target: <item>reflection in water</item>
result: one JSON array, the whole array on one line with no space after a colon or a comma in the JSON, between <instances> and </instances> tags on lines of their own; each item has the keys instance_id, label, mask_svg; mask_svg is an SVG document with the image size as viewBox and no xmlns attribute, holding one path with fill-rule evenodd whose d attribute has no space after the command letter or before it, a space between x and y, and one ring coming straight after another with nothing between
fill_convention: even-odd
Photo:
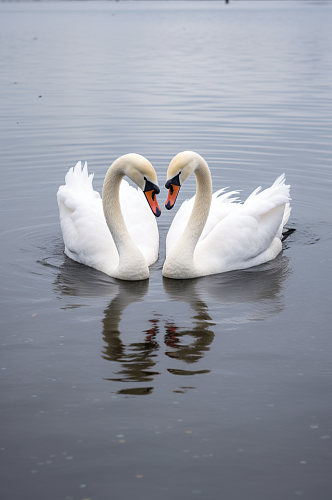
<instances>
[{"instance_id":1,"label":"reflection in water","mask_svg":"<svg viewBox=\"0 0 332 500\"><path fill-rule=\"evenodd\" d=\"M210 317L206 303L200 297L198 287L196 290L193 280L174 280L163 278L163 284L164 288L171 301L180 302L188 302L191 308L196 312L192 319L194 323L194 327L190 329L181 329L173 322L167 322L165 326L166 328L165 343L170 349L166 350L166 355L172 358L176 358L189 364L195 363L203 357L205 352L209 350L211 344L214 338L214 333L210 328L215 325ZM185 375L210 372L208 370L192 371L179 369L168 369L168 372ZM188 345L179 342L187 336L191 336L191 341Z\"/></svg>"},{"instance_id":2,"label":"reflection in water","mask_svg":"<svg viewBox=\"0 0 332 500\"><path fill-rule=\"evenodd\" d=\"M102 273L97 272L91 268L75 262L65 256L65 260L61 265L57 265L56 261L52 264L50 260L42 262L42 264L58 269L60 271L57 275L54 285L57 292L61 295L70 298L76 297L81 298L108 297L113 296L118 290L118 282L115 280ZM78 307L82 304L73 304L71 302L62 308L69 308ZM63 253L61 256L61 260L63 260Z\"/></svg>"},{"instance_id":3,"label":"reflection in water","mask_svg":"<svg viewBox=\"0 0 332 500\"><path fill-rule=\"evenodd\" d=\"M219 308L223 312L218 318L214 317L214 321L218 323L245 323L251 321L260 321L265 320L273 315L278 314L284 309L284 304L283 289L285 280L292 272L287 258L283 256L279 256L272 261L262 265L241 271L233 271L228 273L202 278L199 283L195 279L195 288L199 288L200 296L210 304Z\"/></svg>"},{"instance_id":4,"label":"reflection in water","mask_svg":"<svg viewBox=\"0 0 332 500\"><path fill-rule=\"evenodd\" d=\"M103 359L116 363L121 369L105 380L134 384L134 387L117 390L118 394L142 395L149 394L153 391L151 383L160 372L156 367L161 348L160 334L164 334L165 355L180 364L167 369L168 372L176 375L191 375L209 373L209 369L193 370L183 364L192 365L203 359L213 342L217 325L263 320L282 311L284 306L283 291L284 281L291 272L286 257L281 256L273 261L255 268L189 280L174 280L163 278L162 286L157 298L162 306L162 313L153 313L153 317L149 318L149 328L144 330L139 322L146 324L146 317L136 315L131 324L131 331L136 330L135 338L143 340L129 343L124 343L121 337L120 324L124 312L131 304L143 301L149 287L149 281L131 282L113 280L90 268L66 262L61 267L55 283L57 291L62 295L80 298L106 296L113 297L104 313L102 336L105 343L102 353ZM194 312L193 316L189 316L190 325L188 329L188 313L180 304L187 303ZM169 300L159 301L164 292ZM65 307L80 307L71 303ZM144 387L136 386L143 383Z\"/></svg>"},{"instance_id":5,"label":"reflection in water","mask_svg":"<svg viewBox=\"0 0 332 500\"><path fill-rule=\"evenodd\" d=\"M60 271L57 276L55 282L56 291L63 296L78 298L113 297L109 305L104 312L103 327L102 334L105 344L102 354L103 359L120 362L122 369L116 373L117 377L107 378L106 380L125 382L151 382L157 373L154 369L156 352L159 348L156 338L159 331L159 317L150 319L150 328L144 331L145 337L144 342L135 342L126 347L121 340L119 325L124 311L130 304L141 301L148 291L149 284L148 280L136 282L128 282L115 280L95 270L66 259L62 265L57 267ZM131 394L138 395L152 393L153 387L147 386L145 387L135 387L118 391L119 394ZM82 306L87 304L75 303L74 305L71 301L62 308L68 309ZM140 339L142 331L136 322L137 336Z\"/></svg>"},{"instance_id":6,"label":"reflection in water","mask_svg":"<svg viewBox=\"0 0 332 500\"><path fill-rule=\"evenodd\" d=\"M151 327L143 332L145 336L144 341L131 343L125 346L122 341L119 325L123 311L128 305L141 299L147 290L148 282L126 283L119 283L119 291L117 297L112 300L105 312L105 317L103 321L103 338L106 344L103 353L103 358L121 363L121 370L115 374L118 376L107 380L126 382L151 382L156 375L160 374L154 367L157 360L157 354L160 348L157 338L163 316L159 315L149 320ZM173 323L166 321L164 342L167 347L165 354L170 357L189 364L194 363L201 359L213 341L214 335L210 328L214 325L207 311L207 305L197 297L191 296L190 306L195 310L195 316L193 317L194 325L192 329L181 330ZM190 281L174 281L164 285L168 294L172 295L172 300L179 301L188 296L187 291L192 286ZM210 370L200 370L192 371L179 369L168 369L169 373L188 375L206 373ZM181 342L187 336L194 340L188 344ZM119 393L133 394L131 388ZM139 338L141 333L138 328L137 334Z\"/></svg>"},{"instance_id":7,"label":"reflection in water","mask_svg":"<svg viewBox=\"0 0 332 500\"><path fill-rule=\"evenodd\" d=\"M102 335L106 344L103 353L103 358L112 361L121 362L122 370L116 374L120 377L107 379L110 380L128 382L145 382L153 380L154 375L159 373L152 369L156 363L156 354L159 349L159 345L156 340L156 337L159 332L159 321L158 317L149 320L151 325L149 329L144 331L145 337L142 342L136 342L132 343L128 346L124 345L121 339L121 333L119 329L119 325L123 311L132 303L142 300L148 289L148 280L139 282L123 282L119 283L119 290L118 294L111 302L108 307L104 312L103 329ZM142 335L138 324L136 324L138 338Z\"/></svg>"}]
</instances>

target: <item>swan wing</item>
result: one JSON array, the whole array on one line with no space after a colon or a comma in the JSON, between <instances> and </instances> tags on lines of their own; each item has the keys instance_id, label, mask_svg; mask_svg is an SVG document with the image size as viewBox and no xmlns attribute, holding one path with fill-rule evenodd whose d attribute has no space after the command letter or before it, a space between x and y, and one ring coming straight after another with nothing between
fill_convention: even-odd
<instances>
[{"instance_id":1,"label":"swan wing","mask_svg":"<svg viewBox=\"0 0 332 500\"><path fill-rule=\"evenodd\" d=\"M281 250L281 234L283 225L288 219L290 211L289 204L289 186L285 184L285 176L281 175L271 187L261 192L258 187L247 199L243 204L237 204L235 210L221 220L209 233L205 238L198 243L195 252L195 263L198 268L205 267L204 273L210 274L249 267L260 264L274 258Z\"/></svg>"},{"instance_id":2,"label":"swan wing","mask_svg":"<svg viewBox=\"0 0 332 500\"><path fill-rule=\"evenodd\" d=\"M199 241L204 240L207 236L219 222L231 213L237 209L237 197L233 197L231 196L238 193L238 191L225 192L226 188L219 190L213 194L209 215L203 231L200 237ZM169 229L166 241L166 255L168 255L172 248L178 241L184 231L192 212L195 200L195 195L192 198L183 202L175 216Z\"/></svg>"},{"instance_id":3,"label":"swan wing","mask_svg":"<svg viewBox=\"0 0 332 500\"><path fill-rule=\"evenodd\" d=\"M227 188L224 188L219 190L212 195L212 198L210 210L208 218L202 233L199 240L200 241L204 240L217 224L232 213L237 210L238 206L238 197L233 197L233 195L238 194L238 191L225 192Z\"/></svg>"},{"instance_id":4,"label":"swan wing","mask_svg":"<svg viewBox=\"0 0 332 500\"><path fill-rule=\"evenodd\" d=\"M93 174L88 174L86 162L82 170L82 162L78 162L75 167L70 169L66 175L65 180L65 185L60 186L57 195L58 206L59 206L61 228L65 245L65 253L71 258L76 261L102 271L108 273L110 266L115 268L118 264L118 253L104 217L101 198L98 192L94 191L92 186Z\"/></svg>"},{"instance_id":5,"label":"swan wing","mask_svg":"<svg viewBox=\"0 0 332 500\"><path fill-rule=\"evenodd\" d=\"M122 180L119 195L121 208L126 226L135 243L144 256L149 266L153 264L157 260L159 248L159 234L156 219L149 206L142 191L131 186L126 180Z\"/></svg>"}]
</instances>

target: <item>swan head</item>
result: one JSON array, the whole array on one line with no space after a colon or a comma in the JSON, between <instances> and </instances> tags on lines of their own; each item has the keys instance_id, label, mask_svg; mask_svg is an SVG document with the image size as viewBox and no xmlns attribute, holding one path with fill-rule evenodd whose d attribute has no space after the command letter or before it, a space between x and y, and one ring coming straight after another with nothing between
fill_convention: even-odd
<instances>
[{"instance_id":1,"label":"swan head","mask_svg":"<svg viewBox=\"0 0 332 500\"><path fill-rule=\"evenodd\" d=\"M160 193L160 189L158 185L157 176L155 171L151 163L146 158L141 155L132 153L123 156L119 159L122 166L124 174L128 176L143 192L154 215L158 218L161 214L161 211L157 201L156 195Z\"/></svg>"},{"instance_id":2,"label":"swan head","mask_svg":"<svg viewBox=\"0 0 332 500\"><path fill-rule=\"evenodd\" d=\"M165 207L169 210L173 208L175 203L181 186L195 170L197 167L201 158L198 154L191 151L185 151L176 155L172 160L169 165L167 173L167 181L165 185L166 189L169 189L169 192Z\"/></svg>"}]
</instances>

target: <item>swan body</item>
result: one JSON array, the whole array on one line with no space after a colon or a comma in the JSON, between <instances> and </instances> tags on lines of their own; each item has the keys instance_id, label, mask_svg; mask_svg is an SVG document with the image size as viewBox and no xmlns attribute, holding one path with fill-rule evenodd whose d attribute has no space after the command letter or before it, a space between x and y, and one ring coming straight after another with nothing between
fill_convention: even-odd
<instances>
[{"instance_id":1,"label":"swan body","mask_svg":"<svg viewBox=\"0 0 332 500\"><path fill-rule=\"evenodd\" d=\"M141 280L149 277L149 266L158 259L159 235L155 217L161 214L155 195L159 192L155 170L147 159L137 154L127 154L117 159L108 170L104 182L102 199L92 186L93 174L89 175L86 162L83 168L80 161L66 173L65 185L60 186L57 195L60 217L61 228L65 245L65 254L74 260L103 272L112 277L125 280ZM141 188L136 190L123 178L125 174ZM146 202L146 196L152 211Z\"/></svg>"},{"instance_id":2,"label":"swan body","mask_svg":"<svg viewBox=\"0 0 332 500\"><path fill-rule=\"evenodd\" d=\"M212 195L212 183L210 171L205 160L195 152L185 151L173 158L168 169L166 187L170 189L166 205L168 209L173 207L180 187L191 173L195 173L197 184L196 196L183 203L173 221L168 233L166 243L166 258L163 268L163 276L176 279L192 278L256 266L273 259L279 254L282 248L282 229L290 217L289 192L290 186L285 184L285 175L279 176L271 187L262 191L259 187L250 195L244 203L239 203L234 191L225 193L223 188Z\"/></svg>"}]
</instances>

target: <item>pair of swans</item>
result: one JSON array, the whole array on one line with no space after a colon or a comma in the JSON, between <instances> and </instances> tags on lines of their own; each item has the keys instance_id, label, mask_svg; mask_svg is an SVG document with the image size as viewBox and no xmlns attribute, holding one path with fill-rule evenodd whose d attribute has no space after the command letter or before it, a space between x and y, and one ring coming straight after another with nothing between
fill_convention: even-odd
<instances>
[{"instance_id":1,"label":"pair of swans","mask_svg":"<svg viewBox=\"0 0 332 500\"><path fill-rule=\"evenodd\" d=\"M195 152L185 151L174 157L168 168L166 187L170 191L165 205L167 209L173 208L181 186L192 173L196 175L197 186L196 195L182 204L171 225L166 239L166 258L163 268L163 276L175 279L187 279L255 266L274 259L282 250L283 228L290 216L289 186L285 184L285 175L280 176L271 187L261 192L259 187L241 204L235 196L236 191L225 193L223 188L212 195L212 182L209 168L205 160ZM93 174L88 174L86 162L83 168L80 161L66 174L65 185L59 187L57 197L66 255L76 261L101 271L112 277L125 280L143 280L149 278L149 266L158 259L159 237L156 219L161 213L156 196L160 191L155 170L147 159L137 154L127 154L114 161L107 173L104 181L102 197L92 187ZM136 190L124 180L127 175L140 189Z\"/></svg>"}]
</instances>

